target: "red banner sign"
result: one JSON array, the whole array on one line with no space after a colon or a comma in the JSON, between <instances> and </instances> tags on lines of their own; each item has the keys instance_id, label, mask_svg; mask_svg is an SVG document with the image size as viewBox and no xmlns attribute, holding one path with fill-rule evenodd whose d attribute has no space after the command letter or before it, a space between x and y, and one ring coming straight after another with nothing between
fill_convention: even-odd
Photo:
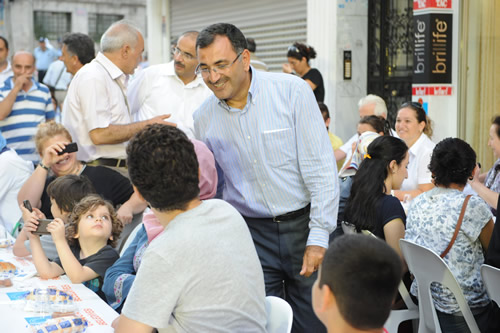
<instances>
[{"instance_id":1,"label":"red banner sign","mask_svg":"<svg viewBox=\"0 0 500 333\"><path fill-rule=\"evenodd\" d=\"M451 96L453 91L452 87L450 86L413 86L412 89L412 95L415 96Z\"/></svg>"},{"instance_id":2,"label":"red banner sign","mask_svg":"<svg viewBox=\"0 0 500 333\"><path fill-rule=\"evenodd\" d=\"M452 7L452 0L414 0L413 3L413 9L415 10L432 8L447 9L451 9Z\"/></svg>"}]
</instances>

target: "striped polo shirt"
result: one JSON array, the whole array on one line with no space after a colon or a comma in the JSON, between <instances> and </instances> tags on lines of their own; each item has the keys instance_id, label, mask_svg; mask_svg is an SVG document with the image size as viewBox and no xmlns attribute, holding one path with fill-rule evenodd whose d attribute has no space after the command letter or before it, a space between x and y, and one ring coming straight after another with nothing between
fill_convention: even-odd
<instances>
[{"instance_id":1,"label":"striped polo shirt","mask_svg":"<svg viewBox=\"0 0 500 333\"><path fill-rule=\"evenodd\" d=\"M36 163L39 161L39 156L36 151L34 137L36 133L38 125L43 122L54 119L55 115L49 89L44 85L39 83L32 79L33 84L27 93L22 89L17 96L11 112L4 120L0 120L0 130L7 141L7 146L15 150L17 154L26 160L32 161ZM5 85L0 88L0 103L9 94L14 85L12 77L5 81Z\"/></svg>"}]
</instances>

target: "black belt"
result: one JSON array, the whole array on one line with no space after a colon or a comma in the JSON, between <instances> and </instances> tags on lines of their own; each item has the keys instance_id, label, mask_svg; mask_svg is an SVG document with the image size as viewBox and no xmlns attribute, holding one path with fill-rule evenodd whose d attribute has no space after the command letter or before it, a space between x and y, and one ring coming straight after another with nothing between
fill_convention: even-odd
<instances>
[{"instance_id":1,"label":"black belt","mask_svg":"<svg viewBox=\"0 0 500 333\"><path fill-rule=\"evenodd\" d=\"M118 159L104 158L100 158L86 164L91 165L100 165L114 167L125 167L127 166L126 159Z\"/></svg>"},{"instance_id":2,"label":"black belt","mask_svg":"<svg viewBox=\"0 0 500 333\"><path fill-rule=\"evenodd\" d=\"M271 218L275 222L279 222L288 221L297 218L306 214L310 212L310 204L308 204L308 205L302 208L295 211L290 212Z\"/></svg>"}]
</instances>

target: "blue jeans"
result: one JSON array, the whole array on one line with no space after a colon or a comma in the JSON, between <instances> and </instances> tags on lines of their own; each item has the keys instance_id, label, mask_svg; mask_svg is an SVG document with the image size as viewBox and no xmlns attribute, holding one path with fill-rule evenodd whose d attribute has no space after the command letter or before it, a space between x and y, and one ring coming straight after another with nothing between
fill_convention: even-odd
<instances>
[{"instance_id":1,"label":"blue jeans","mask_svg":"<svg viewBox=\"0 0 500 333\"><path fill-rule=\"evenodd\" d=\"M469 333L470 331L466 322L463 316L454 315L441 312L436 310L441 329L443 333ZM491 303L485 307L472 309L470 310L472 311L478 327L483 333L488 331L488 321L489 313L492 307Z\"/></svg>"}]
</instances>

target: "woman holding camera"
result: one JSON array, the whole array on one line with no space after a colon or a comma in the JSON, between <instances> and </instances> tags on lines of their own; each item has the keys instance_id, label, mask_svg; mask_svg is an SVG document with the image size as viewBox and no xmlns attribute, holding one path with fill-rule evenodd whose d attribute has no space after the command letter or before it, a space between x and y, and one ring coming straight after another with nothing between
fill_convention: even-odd
<instances>
[{"instance_id":1,"label":"woman holding camera","mask_svg":"<svg viewBox=\"0 0 500 333\"><path fill-rule=\"evenodd\" d=\"M143 211L147 205L135 195L131 184L129 180L117 172L108 168L100 166L88 166L76 158L76 152L63 152L72 141L71 136L64 126L55 122L47 122L39 125L35 140L36 146L41 158L35 170L21 188L18 195L18 203L22 204L23 200L29 200L32 206L41 210L47 218L52 218L50 199L46 192L47 187L55 178L69 174L84 175L92 182L97 193L107 200L111 201L114 206L122 205L117 213L120 220L126 224L132 221L132 216Z\"/></svg>"}]
</instances>

